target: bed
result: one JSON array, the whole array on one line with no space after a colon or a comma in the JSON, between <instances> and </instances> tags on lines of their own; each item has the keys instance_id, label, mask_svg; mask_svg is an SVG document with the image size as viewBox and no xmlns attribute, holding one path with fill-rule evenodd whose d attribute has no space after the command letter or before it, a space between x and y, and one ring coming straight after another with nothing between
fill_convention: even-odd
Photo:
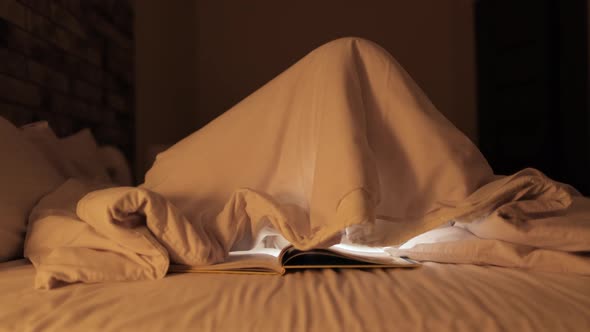
<instances>
[{"instance_id":1,"label":"bed","mask_svg":"<svg viewBox=\"0 0 590 332\"><path fill-rule=\"evenodd\" d=\"M0 184L0 331L381 331L400 330L423 331L590 331L590 201L568 185L550 180L539 171L529 169L510 176L496 176L474 145L439 113L401 67L381 47L366 41L348 37L321 47L219 118L162 153L139 187L117 185L108 181L130 177L111 177L104 162L88 129L59 140L45 122L19 128L0 117ZM279 276L184 273L168 273L170 264L207 265L223 262L229 251L252 248L266 226L300 249L327 246L335 240L385 247L425 263L413 270L397 269L300 271Z\"/></svg>"},{"instance_id":2,"label":"bed","mask_svg":"<svg viewBox=\"0 0 590 332\"><path fill-rule=\"evenodd\" d=\"M586 331L590 329L590 278L552 273L542 273L508 268L428 263L416 270L332 270L296 272L282 276L203 274L170 274L162 280L100 284L77 284L49 291L33 290L34 267L23 259L0 264L0 331L328 331Z\"/></svg>"}]
</instances>

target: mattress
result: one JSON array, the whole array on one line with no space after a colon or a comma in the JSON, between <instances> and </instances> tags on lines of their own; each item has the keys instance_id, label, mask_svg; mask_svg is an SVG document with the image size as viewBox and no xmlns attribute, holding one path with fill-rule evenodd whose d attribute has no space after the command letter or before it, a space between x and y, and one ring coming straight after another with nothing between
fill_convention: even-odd
<instances>
[{"instance_id":1,"label":"mattress","mask_svg":"<svg viewBox=\"0 0 590 332\"><path fill-rule=\"evenodd\" d=\"M568 274L542 273L508 268L428 263L417 269L335 270L300 271L282 276L211 274L172 274L157 281L70 285L47 291L33 290L34 267L24 260L0 264L0 331L278 331L476 331L512 330L517 331L590 331L590 277Z\"/></svg>"}]
</instances>

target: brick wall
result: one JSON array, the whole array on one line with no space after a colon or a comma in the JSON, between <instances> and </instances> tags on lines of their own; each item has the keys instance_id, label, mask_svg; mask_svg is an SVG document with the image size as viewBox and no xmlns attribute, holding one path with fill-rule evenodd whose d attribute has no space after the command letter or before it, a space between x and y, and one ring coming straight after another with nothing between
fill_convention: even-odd
<instances>
[{"instance_id":1,"label":"brick wall","mask_svg":"<svg viewBox=\"0 0 590 332\"><path fill-rule=\"evenodd\" d=\"M116 145L122 148L131 161L134 150L134 60L133 11L129 0L0 0L0 115L19 125L37 120L48 120L59 136L64 136L86 127L91 128L99 143Z\"/></svg>"}]
</instances>

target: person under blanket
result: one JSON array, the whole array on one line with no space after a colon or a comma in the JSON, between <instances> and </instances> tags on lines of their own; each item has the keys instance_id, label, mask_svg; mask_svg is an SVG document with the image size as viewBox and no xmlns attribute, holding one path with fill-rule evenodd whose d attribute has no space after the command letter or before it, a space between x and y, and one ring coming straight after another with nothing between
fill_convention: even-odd
<instances>
[{"instance_id":1,"label":"person under blanket","mask_svg":"<svg viewBox=\"0 0 590 332\"><path fill-rule=\"evenodd\" d=\"M304 249L339 242L342 229L347 231L346 238L351 241L379 245L397 244L448 221L434 216L464 200L477 189L496 179L490 166L475 145L439 112L408 74L392 56L375 43L359 38L343 38L328 43L313 51L290 68L203 128L182 140L159 156L147 175L143 187L163 195L190 220L205 224L213 223L236 189L245 188L282 209L286 222L275 227L292 243ZM242 249L251 247L254 236L261 228L242 229L226 248ZM376 230L376 224L396 228L385 232Z\"/></svg>"},{"instance_id":2,"label":"person under blanket","mask_svg":"<svg viewBox=\"0 0 590 332\"><path fill-rule=\"evenodd\" d=\"M362 38L343 38L328 43L314 50L284 72L204 127L180 141L159 155L140 187L120 187L97 190L83 184L70 182L42 201L32 214L25 252L38 269L37 287L51 288L57 282L155 279L165 276L170 262L192 265L204 265L222 262L230 251L250 249L260 243L260 233L271 230L299 249L325 247L341 242L394 248L417 236L453 221L463 225L487 221L512 225L511 231L519 234L528 221L564 214L579 194L572 188L549 179L537 170L526 169L511 176L497 176L474 144L439 112L408 74L384 48ZM67 214L70 220L59 219L54 206L61 196L80 200L75 204L59 204L76 207L75 214ZM493 239L503 239L502 234L482 232ZM63 230L74 227L70 239ZM51 236L57 229L62 229L60 236ZM575 249L590 247L586 242ZM73 219L84 221L74 225Z\"/></svg>"}]
</instances>

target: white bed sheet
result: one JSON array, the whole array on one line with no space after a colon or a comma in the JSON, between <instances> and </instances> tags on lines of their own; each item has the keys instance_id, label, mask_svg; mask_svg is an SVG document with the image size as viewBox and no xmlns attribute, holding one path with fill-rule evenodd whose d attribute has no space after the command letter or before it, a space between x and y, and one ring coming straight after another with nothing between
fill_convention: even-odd
<instances>
[{"instance_id":1,"label":"white bed sheet","mask_svg":"<svg viewBox=\"0 0 590 332\"><path fill-rule=\"evenodd\" d=\"M543 273L507 268L428 263L416 270L329 270L296 272L283 277L273 276L216 274L172 274L161 280L96 284L76 284L48 291L33 290L34 268L23 260L0 264L0 331L297 331L492 331L499 330L522 331L590 331L590 277L567 274Z\"/></svg>"}]
</instances>

